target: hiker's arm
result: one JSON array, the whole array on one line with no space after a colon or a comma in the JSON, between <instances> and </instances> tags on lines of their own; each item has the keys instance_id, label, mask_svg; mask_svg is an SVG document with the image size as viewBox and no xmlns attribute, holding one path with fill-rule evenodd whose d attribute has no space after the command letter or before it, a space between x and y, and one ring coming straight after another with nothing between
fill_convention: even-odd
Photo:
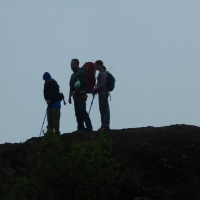
<instances>
[{"instance_id":1,"label":"hiker's arm","mask_svg":"<svg viewBox=\"0 0 200 200\"><path fill-rule=\"evenodd\" d=\"M73 91L71 89L69 92L69 98L68 101L70 105L71 103L71 98L73 94Z\"/></svg>"},{"instance_id":2,"label":"hiker's arm","mask_svg":"<svg viewBox=\"0 0 200 200\"><path fill-rule=\"evenodd\" d=\"M72 76L71 76L69 84L70 88L69 92L69 96L68 100L69 104L71 104L71 100L73 93L74 89L73 86L73 82L72 81L73 73Z\"/></svg>"},{"instance_id":3,"label":"hiker's arm","mask_svg":"<svg viewBox=\"0 0 200 200\"><path fill-rule=\"evenodd\" d=\"M68 101L71 105L71 100L72 96L77 94L80 90L80 88L76 89L74 89L73 82L72 81L72 77L70 81L70 86L69 97Z\"/></svg>"},{"instance_id":4,"label":"hiker's arm","mask_svg":"<svg viewBox=\"0 0 200 200\"><path fill-rule=\"evenodd\" d=\"M47 104L50 104L51 103L49 94L48 90L49 92L49 83L45 82L44 85L44 91L43 89L44 98Z\"/></svg>"},{"instance_id":5,"label":"hiker's arm","mask_svg":"<svg viewBox=\"0 0 200 200\"><path fill-rule=\"evenodd\" d=\"M73 95L79 94L77 93L81 90L81 86L80 88L78 88L74 91Z\"/></svg>"},{"instance_id":6,"label":"hiker's arm","mask_svg":"<svg viewBox=\"0 0 200 200\"><path fill-rule=\"evenodd\" d=\"M59 86L56 81L52 81L51 83L50 98L49 99L51 104L57 102L59 99Z\"/></svg>"},{"instance_id":7,"label":"hiker's arm","mask_svg":"<svg viewBox=\"0 0 200 200\"><path fill-rule=\"evenodd\" d=\"M95 90L96 92L101 90L105 88L106 86L107 73L105 72L103 72L99 75L101 76L100 79L101 80L100 85L99 84L97 88L95 88Z\"/></svg>"},{"instance_id":8,"label":"hiker's arm","mask_svg":"<svg viewBox=\"0 0 200 200\"><path fill-rule=\"evenodd\" d=\"M49 100L48 99L47 92L47 85L45 81L44 86L44 88L43 93L45 101Z\"/></svg>"}]
</instances>

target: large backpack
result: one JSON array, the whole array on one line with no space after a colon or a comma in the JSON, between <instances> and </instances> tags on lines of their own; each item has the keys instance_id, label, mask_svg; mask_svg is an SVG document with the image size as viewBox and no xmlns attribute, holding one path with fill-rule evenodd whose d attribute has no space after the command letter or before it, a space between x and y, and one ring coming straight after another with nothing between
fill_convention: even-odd
<instances>
[{"instance_id":1,"label":"large backpack","mask_svg":"<svg viewBox=\"0 0 200 200\"><path fill-rule=\"evenodd\" d=\"M108 76L106 87L107 87L108 91L110 91L110 92L114 90L115 84L115 78L114 77L110 72L106 71L106 72Z\"/></svg>"},{"instance_id":2,"label":"large backpack","mask_svg":"<svg viewBox=\"0 0 200 200\"><path fill-rule=\"evenodd\" d=\"M87 93L91 93L91 91L94 87L96 83L96 80L95 75L96 71L94 65L94 63L92 62L86 62L81 69L84 70L85 70L87 83Z\"/></svg>"}]
</instances>

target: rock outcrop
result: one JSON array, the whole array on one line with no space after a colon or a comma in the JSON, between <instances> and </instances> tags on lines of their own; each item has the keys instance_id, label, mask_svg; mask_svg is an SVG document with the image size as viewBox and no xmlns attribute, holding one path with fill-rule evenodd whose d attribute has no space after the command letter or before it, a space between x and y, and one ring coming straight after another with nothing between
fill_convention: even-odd
<instances>
[{"instance_id":1,"label":"rock outcrop","mask_svg":"<svg viewBox=\"0 0 200 200\"><path fill-rule=\"evenodd\" d=\"M194 200L200 198L200 162L199 158L200 152L200 128L195 126L185 125L170 125L172 126L160 127L154 127L134 128L118 130L111 130L105 133L112 142L113 148L113 156L117 159L120 164L121 181L120 183L119 199L152 200ZM42 138L32 138L23 143L17 143L13 144L7 143L0 145L0 189L5 182L7 177L11 170L18 174L26 175L30 172L26 165L26 160L30 153L37 152L40 147ZM74 142L81 144L96 140L99 136L97 132L92 132L63 134L60 136L65 146L65 151L69 151L71 146ZM0 195L2 196L2 190Z\"/></svg>"}]
</instances>

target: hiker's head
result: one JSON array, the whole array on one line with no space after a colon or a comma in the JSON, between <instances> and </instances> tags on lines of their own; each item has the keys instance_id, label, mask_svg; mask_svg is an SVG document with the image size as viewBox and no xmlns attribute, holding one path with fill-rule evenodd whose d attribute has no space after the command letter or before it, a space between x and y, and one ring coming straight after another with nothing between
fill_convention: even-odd
<instances>
[{"instance_id":1,"label":"hiker's head","mask_svg":"<svg viewBox=\"0 0 200 200\"><path fill-rule=\"evenodd\" d=\"M104 70L103 62L101 60L97 60L95 63L95 69L98 70Z\"/></svg>"},{"instance_id":2,"label":"hiker's head","mask_svg":"<svg viewBox=\"0 0 200 200\"><path fill-rule=\"evenodd\" d=\"M72 59L71 62L71 68L73 71L77 69L78 67L79 69L79 60L77 59Z\"/></svg>"},{"instance_id":3,"label":"hiker's head","mask_svg":"<svg viewBox=\"0 0 200 200\"><path fill-rule=\"evenodd\" d=\"M47 81L50 80L51 80L51 75L47 72L46 71L43 75L43 80Z\"/></svg>"}]
</instances>

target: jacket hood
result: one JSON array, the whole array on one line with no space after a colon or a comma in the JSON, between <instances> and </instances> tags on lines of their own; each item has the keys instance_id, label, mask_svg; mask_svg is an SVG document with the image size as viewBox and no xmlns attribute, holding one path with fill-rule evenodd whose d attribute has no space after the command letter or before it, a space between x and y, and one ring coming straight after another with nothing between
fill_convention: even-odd
<instances>
[{"instance_id":1,"label":"jacket hood","mask_svg":"<svg viewBox=\"0 0 200 200\"><path fill-rule=\"evenodd\" d=\"M51 75L47 72L46 71L43 75L43 80L46 80L44 81L49 80L51 79Z\"/></svg>"}]
</instances>

